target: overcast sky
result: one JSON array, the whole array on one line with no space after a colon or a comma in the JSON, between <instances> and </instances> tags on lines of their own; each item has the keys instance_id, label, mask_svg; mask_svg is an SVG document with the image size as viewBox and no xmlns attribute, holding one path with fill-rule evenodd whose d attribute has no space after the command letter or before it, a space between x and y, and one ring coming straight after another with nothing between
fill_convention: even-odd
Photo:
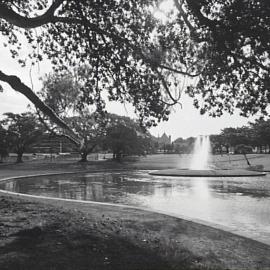
<instances>
[{"instance_id":1,"label":"overcast sky","mask_svg":"<svg viewBox=\"0 0 270 270\"><path fill-rule=\"evenodd\" d=\"M181 137L185 138L187 137L201 135L216 134L220 132L220 130L226 127L236 127L245 125L254 118L249 119L242 117L237 113L230 115L227 114L219 118L211 118L206 115L202 116L192 105L192 101L188 96L183 96L182 101L182 109L180 106L176 106L174 112L172 113L168 122L159 123L159 126L151 129L151 133L156 136L161 135L165 132L174 139ZM33 67L31 71L30 66L22 68L17 64L16 60L12 59L8 50L2 46L2 42L0 40L0 69L7 74L19 76L24 83L30 87L33 83L33 88L35 92L40 90L42 84L39 78L50 71L50 64L46 63L42 63L38 66ZM12 112L19 113L27 110L27 105L31 103L21 94L16 92L6 84L1 82L0 83L4 89L4 93L0 93L0 114L7 112ZM129 116L133 118L135 116L132 107L127 105L125 107L114 102L107 105L109 111L117 114Z\"/></svg>"}]
</instances>

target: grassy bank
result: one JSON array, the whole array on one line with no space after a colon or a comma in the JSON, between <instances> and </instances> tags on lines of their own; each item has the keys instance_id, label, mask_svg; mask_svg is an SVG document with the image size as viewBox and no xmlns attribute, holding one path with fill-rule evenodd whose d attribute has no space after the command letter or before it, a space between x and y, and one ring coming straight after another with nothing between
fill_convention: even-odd
<instances>
[{"instance_id":1,"label":"grassy bank","mask_svg":"<svg viewBox=\"0 0 270 270\"><path fill-rule=\"evenodd\" d=\"M199 224L163 215L134 209L66 202L35 199L25 199L0 194L0 269L139 269L165 269L270 269L270 247L261 243ZM148 157L136 162L131 162L124 164L118 164L110 162L91 162L84 164L69 162L26 163L17 165L5 165L0 167L0 177L6 177L30 174L88 170L88 171L120 168L131 169L129 168L157 169L172 166L172 155L170 162L166 162L164 157L156 156L152 158Z\"/></svg>"}]
</instances>

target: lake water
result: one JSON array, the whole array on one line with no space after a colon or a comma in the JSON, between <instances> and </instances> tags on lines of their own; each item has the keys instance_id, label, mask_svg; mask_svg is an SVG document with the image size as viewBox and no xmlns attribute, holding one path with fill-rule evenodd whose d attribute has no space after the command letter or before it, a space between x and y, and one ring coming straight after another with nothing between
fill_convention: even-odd
<instances>
[{"instance_id":1,"label":"lake water","mask_svg":"<svg viewBox=\"0 0 270 270\"><path fill-rule=\"evenodd\" d=\"M0 189L21 193L69 199L97 201L100 202L108 202L143 207L167 212L176 216L186 216L193 219L197 219L229 227L233 231L235 230L265 243L270 244L270 175L259 177L249 177L229 178L215 177L208 178L152 176L148 174L149 171L130 171L128 172L96 173L70 174L25 178L10 181L0 182Z\"/></svg>"}]
</instances>

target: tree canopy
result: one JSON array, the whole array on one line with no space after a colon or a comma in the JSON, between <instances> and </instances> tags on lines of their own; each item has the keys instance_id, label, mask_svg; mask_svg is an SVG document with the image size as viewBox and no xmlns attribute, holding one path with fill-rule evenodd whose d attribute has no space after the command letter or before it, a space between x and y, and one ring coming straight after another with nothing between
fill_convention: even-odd
<instances>
[{"instance_id":1,"label":"tree canopy","mask_svg":"<svg viewBox=\"0 0 270 270\"><path fill-rule=\"evenodd\" d=\"M9 145L8 138L8 134L7 130L3 127L1 123L0 124L0 163L2 163L4 158L8 156Z\"/></svg>"},{"instance_id":2,"label":"tree canopy","mask_svg":"<svg viewBox=\"0 0 270 270\"><path fill-rule=\"evenodd\" d=\"M104 147L107 149L112 151L114 159L119 160L126 155L143 155L147 153L147 152L151 150L151 135L143 130L137 122L133 120L128 117L124 117L112 114L110 114L109 120L107 124L106 133L106 137L104 141Z\"/></svg>"},{"instance_id":3,"label":"tree canopy","mask_svg":"<svg viewBox=\"0 0 270 270\"><path fill-rule=\"evenodd\" d=\"M258 112L265 113L270 99L269 86L269 40L267 36L270 26L270 4L268 0L257 1L253 0L174 0L175 8L164 23L154 16L154 11L161 1L157 0L96 0L92 1L72 0L42 0L38 1L0 0L0 33L9 47L13 57L16 57L21 65L25 65L25 59L21 58L20 51L21 45L20 38L24 36L33 49L28 56L33 62L41 60L45 57L51 60L55 70L60 72L73 66L87 64L91 70L78 99L83 104L96 104L99 110L105 110L104 91L109 99L133 104L137 113L145 125L155 125L156 121L167 120L172 105L178 103L183 89L194 99L194 105L201 109L201 113L209 112L213 116L219 116L225 111L231 112L237 106L245 116ZM32 90L21 82L19 78L0 71L0 80L7 82L17 91L23 94L41 110L63 128L68 129L67 125L45 104L38 98ZM195 84L185 78L196 78L197 83Z\"/></svg>"},{"instance_id":4,"label":"tree canopy","mask_svg":"<svg viewBox=\"0 0 270 270\"><path fill-rule=\"evenodd\" d=\"M245 116L259 112L267 114L266 110L270 100L269 83L269 77L270 63L269 59L270 47L269 39L267 34L270 30L270 2L266 0L255 1L237 0L222 1L218 0L185 0L187 10L186 14L192 16L192 22L190 26L190 30L196 40L206 48L205 59L205 64L202 70L198 84L188 91L192 96L200 95L203 99L201 103L195 99L195 105L201 108L202 112L209 111L212 116L220 115L224 111L232 112L235 107L239 108Z\"/></svg>"},{"instance_id":5,"label":"tree canopy","mask_svg":"<svg viewBox=\"0 0 270 270\"><path fill-rule=\"evenodd\" d=\"M75 116L67 118L67 123L72 127L82 140L82 143L78 149L81 155L81 161L83 162L87 161L87 155L92 152L93 152L95 148L102 145L107 131L107 121L103 119L98 115L94 113L91 114L87 111L81 112L79 116Z\"/></svg>"},{"instance_id":6,"label":"tree canopy","mask_svg":"<svg viewBox=\"0 0 270 270\"><path fill-rule=\"evenodd\" d=\"M241 146L249 146L249 149L253 148L257 150L257 152L263 153L270 152L270 118L263 119L265 118L261 118L254 121L255 122L250 122L248 126L244 126L235 128L232 127L228 128L224 128L219 134L215 135L211 135L211 142L214 149L218 152L222 153L222 148L226 147L226 151L228 154L231 146L234 150L234 152L244 152L240 149L244 148ZM247 148L245 150L247 153Z\"/></svg>"},{"instance_id":7,"label":"tree canopy","mask_svg":"<svg viewBox=\"0 0 270 270\"><path fill-rule=\"evenodd\" d=\"M188 74L179 65L179 70L175 67L174 72L170 71L171 66L168 60L168 67L163 59L164 52L157 40L157 32L162 36L166 31L165 27L160 27L160 22L154 18L151 9L159 1L132 1L128 0L122 1L73 1L55 0L50 5L50 1L18 1L1 1L1 35L6 36L13 57L18 57L20 63L24 66L25 60L20 58L20 46L19 37L23 35L32 46L33 50L30 54L31 61L39 61L44 57L49 58L57 71L82 64L87 64L91 70L80 96L81 102L88 104L97 104L100 110L104 109L104 101L102 94L105 90L109 100L132 103L141 119L146 119L145 124L149 125L154 124L154 119L167 119L169 112L169 105L175 104L177 100L169 101L173 96L169 88L175 88L179 83L176 79L176 74ZM9 83L16 90L26 95L34 104L53 118L52 113L46 108L42 108L29 89L25 89L15 77L11 78L2 72L0 75L0 79Z\"/></svg>"},{"instance_id":8,"label":"tree canopy","mask_svg":"<svg viewBox=\"0 0 270 270\"><path fill-rule=\"evenodd\" d=\"M31 113L27 112L27 113L18 114L10 113L5 113L4 116L5 116L3 120L1 120L0 124L5 128L6 132L6 143L11 146L12 150L17 154L17 162L22 162L22 158L23 154L26 150L29 150L30 146L38 140L42 133L42 129L35 116Z\"/></svg>"}]
</instances>

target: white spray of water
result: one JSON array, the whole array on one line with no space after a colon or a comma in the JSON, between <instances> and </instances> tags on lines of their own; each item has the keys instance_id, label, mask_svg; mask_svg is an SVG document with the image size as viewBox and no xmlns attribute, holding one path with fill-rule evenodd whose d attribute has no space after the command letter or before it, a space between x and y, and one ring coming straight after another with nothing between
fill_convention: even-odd
<instances>
[{"instance_id":1,"label":"white spray of water","mask_svg":"<svg viewBox=\"0 0 270 270\"><path fill-rule=\"evenodd\" d=\"M209 165L210 151L211 147L210 146L210 141L209 136L199 136L198 138L197 136L194 146L193 153L189 169L198 170L203 170L210 169Z\"/></svg>"}]
</instances>

